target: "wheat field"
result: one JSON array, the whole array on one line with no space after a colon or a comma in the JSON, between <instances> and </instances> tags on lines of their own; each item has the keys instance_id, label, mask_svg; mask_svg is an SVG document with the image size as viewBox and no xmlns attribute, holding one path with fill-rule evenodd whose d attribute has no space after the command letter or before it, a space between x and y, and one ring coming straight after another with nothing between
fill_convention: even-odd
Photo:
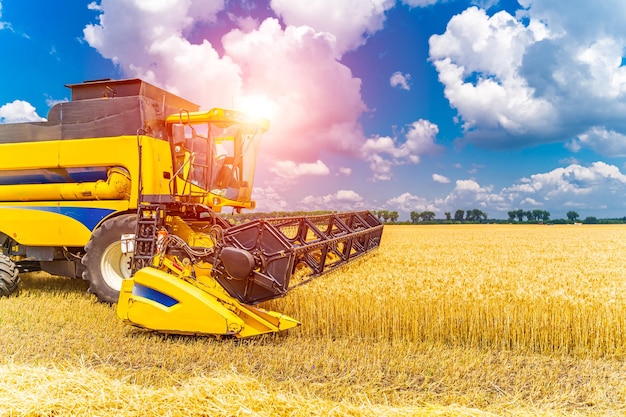
<instances>
[{"instance_id":1,"label":"wheat field","mask_svg":"<svg viewBox=\"0 0 626 417\"><path fill-rule=\"evenodd\" d=\"M626 252L626 225L545 226L541 225L443 225L439 226L385 226L381 247L374 253L290 292L286 297L263 305L299 319L304 325L281 334L240 341L197 337L166 336L126 327L117 320L112 307L98 303L87 293L85 282L37 274L25 275L20 294L0 301L0 416L239 416L571 416L624 415L626 411L626 280L623 256Z\"/></svg>"}]
</instances>

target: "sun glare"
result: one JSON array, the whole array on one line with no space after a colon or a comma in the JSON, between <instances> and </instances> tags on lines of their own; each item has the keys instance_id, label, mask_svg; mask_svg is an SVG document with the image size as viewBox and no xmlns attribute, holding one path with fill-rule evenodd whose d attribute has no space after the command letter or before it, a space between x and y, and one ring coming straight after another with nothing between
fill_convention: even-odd
<instances>
[{"instance_id":1,"label":"sun glare","mask_svg":"<svg viewBox=\"0 0 626 417\"><path fill-rule=\"evenodd\" d=\"M265 96L253 95L242 97L239 102L238 109L244 112L254 119L263 118L268 119L272 121L278 110L278 104Z\"/></svg>"}]
</instances>

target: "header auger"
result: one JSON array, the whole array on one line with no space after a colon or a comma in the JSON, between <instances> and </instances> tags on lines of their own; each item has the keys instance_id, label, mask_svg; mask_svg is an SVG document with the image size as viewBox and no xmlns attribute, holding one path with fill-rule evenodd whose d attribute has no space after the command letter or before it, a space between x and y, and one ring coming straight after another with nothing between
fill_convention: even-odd
<instances>
[{"instance_id":1,"label":"header auger","mask_svg":"<svg viewBox=\"0 0 626 417\"><path fill-rule=\"evenodd\" d=\"M18 271L41 269L54 274L85 278L100 301L117 303L117 315L130 325L167 333L246 337L289 329L299 324L295 319L254 306L285 295L292 289L365 254L379 246L383 225L368 211L311 216L266 218L233 225L219 214L225 206L237 211L256 207L251 196L260 138L270 125L267 120L252 120L242 113L221 108L199 113L196 105L140 80L101 80L72 85L72 101L52 107L47 122L0 125L0 254L0 295L8 295L17 290Z\"/></svg>"}]
</instances>

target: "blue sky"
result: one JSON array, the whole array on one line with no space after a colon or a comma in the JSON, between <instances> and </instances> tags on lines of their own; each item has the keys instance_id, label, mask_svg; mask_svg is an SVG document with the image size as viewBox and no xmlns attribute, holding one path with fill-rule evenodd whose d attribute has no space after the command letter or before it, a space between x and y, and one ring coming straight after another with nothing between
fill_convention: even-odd
<instances>
[{"instance_id":1,"label":"blue sky","mask_svg":"<svg viewBox=\"0 0 626 417\"><path fill-rule=\"evenodd\" d=\"M101 78L141 78L201 104L204 110L216 106L263 111L273 123L263 143L254 195L260 211L382 209L399 211L401 219L408 219L410 211L434 211L439 219L457 210L482 209L492 218L507 218L508 210L548 210L553 218L565 218L568 211L577 211L581 217L626 217L624 198L626 187L626 68L623 64L626 44L626 1L610 0L600 2L552 0L263 0L112 0L52 2L0 0L0 123L44 120L52 104L70 98L66 84Z\"/></svg>"}]
</instances>

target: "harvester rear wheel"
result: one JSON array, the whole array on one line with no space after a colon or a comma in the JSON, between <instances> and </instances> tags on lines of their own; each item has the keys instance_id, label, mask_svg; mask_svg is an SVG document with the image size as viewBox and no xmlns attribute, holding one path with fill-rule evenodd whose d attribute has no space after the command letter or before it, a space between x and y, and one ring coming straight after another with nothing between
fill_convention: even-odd
<instances>
[{"instance_id":1,"label":"harvester rear wheel","mask_svg":"<svg viewBox=\"0 0 626 417\"><path fill-rule=\"evenodd\" d=\"M122 252L121 245L121 234L135 234L136 222L136 214L129 214L113 218L106 221L94 232L86 247L86 253L82 260L84 267L83 278L89 282L89 292L96 295L99 301L109 303L117 303L123 279L131 277L131 256Z\"/></svg>"},{"instance_id":2,"label":"harvester rear wheel","mask_svg":"<svg viewBox=\"0 0 626 417\"><path fill-rule=\"evenodd\" d=\"M0 296L8 296L14 293L18 290L19 279L18 270L15 264L9 257L4 254L0 253Z\"/></svg>"}]
</instances>

